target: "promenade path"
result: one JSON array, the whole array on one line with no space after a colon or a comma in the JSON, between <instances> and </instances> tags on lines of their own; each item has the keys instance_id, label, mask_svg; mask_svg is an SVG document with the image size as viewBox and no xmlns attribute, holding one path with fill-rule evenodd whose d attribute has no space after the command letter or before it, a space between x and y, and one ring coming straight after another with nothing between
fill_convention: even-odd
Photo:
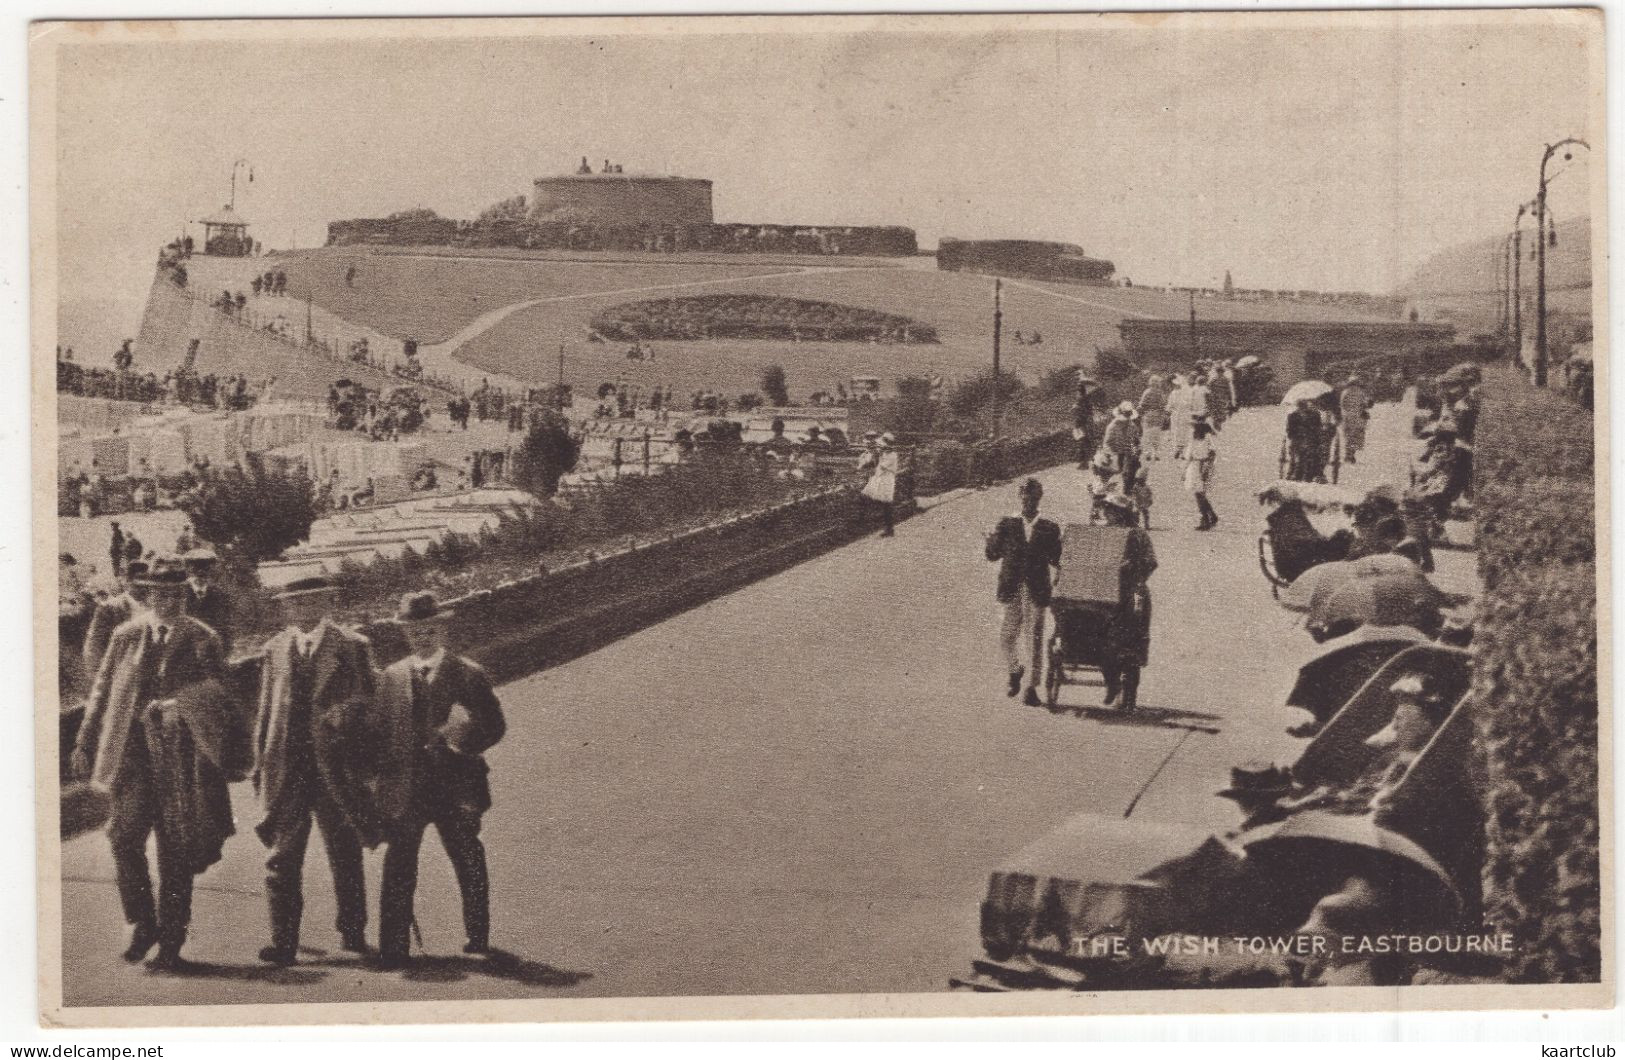
<instances>
[{"instance_id":1,"label":"promenade path","mask_svg":"<svg viewBox=\"0 0 1625 1060\"><path fill-rule=\"evenodd\" d=\"M339 1001L942 990L978 950L977 911L990 868L1077 811L1119 814L1152 778L1134 816L1228 829L1237 823L1232 805L1214 797L1233 762L1260 757L1290 760L1299 745L1283 731L1302 716L1279 707L1297 665L1315 645L1270 595L1255 558L1262 513L1251 494L1273 477L1283 411L1245 410L1223 429L1215 498L1223 523L1204 535L1172 464L1155 464L1156 629L1137 717L1058 716L1007 700L996 645L992 566L982 558L983 532L1016 506L1014 483L958 497L905 522L894 539L867 538L501 689L510 735L489 756L496 804L484 823L494 889L494 942L511 955L487 965L464 959L455 885L436 842L426 841L417 910L428 958L410 972L376 973L336 950L329 874L316 842L307 865L304 963L287 971L259 968L253 956L266 937L261 860L247 785L236 790L240 834L199 884L189 955L200 967L183 979L119 962L123 934L105 837L88 834L64 844L64 953L68 1004ZM1380 406L1373 422L1373 449L1345 478L1357 486L1404 478L1406 438L1399 408ZM1066 522L1084 518L1081 473L1065 466L1044 472L1047 514ZM1472 588L1472 556L1441 552L1440 582L1455 591ZM1098 687L1068 686L1064 702L1098 705ZM369 888L376 892L380 859L368 855Z\"/></svg>"}]
</instances>

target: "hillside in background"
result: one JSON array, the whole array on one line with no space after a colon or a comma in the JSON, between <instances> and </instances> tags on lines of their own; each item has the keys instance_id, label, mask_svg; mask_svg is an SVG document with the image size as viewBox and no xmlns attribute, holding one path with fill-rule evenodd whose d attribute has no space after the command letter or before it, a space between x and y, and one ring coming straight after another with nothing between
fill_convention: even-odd
<instances>
[{"instance_id":1,"label":"hillside in background","mask_svg":"<svg viewBox=\"0 0 1625 1060\"><path fill-rule=\"evenodd\" d=\"M1413 298L1475 294L1494 294L1502 287L1503 235L1455 245L1425 260L1401 292ZM1553 289L1581 287L1591 282L1590 218L1578 217L1556 223L1557 245L1547 249L1548 286ZM1532 284L1535 272L1534 249L1534 225L1526 220L1522 245L1524 255L1523 278Z\"/></svg>"}]
</instances>

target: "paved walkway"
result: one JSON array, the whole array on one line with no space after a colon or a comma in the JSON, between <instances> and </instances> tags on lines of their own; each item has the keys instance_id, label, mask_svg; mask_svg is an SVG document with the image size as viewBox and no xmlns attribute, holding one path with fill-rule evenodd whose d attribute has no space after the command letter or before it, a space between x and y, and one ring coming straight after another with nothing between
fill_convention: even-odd
<instances>
[{"instance_id":1,"label":"paved walkway","mask_svg":"<svg viewBox=\"0 0 1625 1060\"><path fill-rule=\"evenodd\" d=\"M1237 823L1231 805L1214 797L1233 762L1260 757L1290 760L1298 746L1283 730L1302 716L1279 707L1299 661L1315 648L1293 617L1274 605L1255 559L1262 514L1251 494L1274 475L1283 411L1248 410L1225 426L1215 498L1223 524L1203 535L1172 464L1155 466L1155 641L1138 716L1057 716L1007 700L996 645L992 566L981 557L983 532L1016 506L1014 484L952 499L901 525L895 539L867 538L502 689L510 735L489 755L496 806L485 820L494 890L494 941L514 956L487 966L464 960L452 874L435 843L425 843L418 914L429 959L410 973L372 973L336 950L330 880L318 852L307 863L306 963L278 972L254 964L265 931L259 848L246 785L236 792L240 834L199 884L190 954L202 970L183 980L119 963L120 925L105 838L91 834L65 844L65 952L69 1003L246 1002L942 990L978 950L977 909L990 868L1077 811L1120 814L1155 774L1134 815L1222 829ZM1359 486L1404 473L1401 415L1391 406L1378 409L1371 453L1348 477ZM1073 468L1045 471L1047 512L1063 522L1085 517L1081 475ZM1471 556L1441 553L1447 585L1471 583ZM1098 705L1099 687L1068 686L1065 702ZM377 887L379 858L368 856L369 886Z\"/></svg>"}]
</instances>

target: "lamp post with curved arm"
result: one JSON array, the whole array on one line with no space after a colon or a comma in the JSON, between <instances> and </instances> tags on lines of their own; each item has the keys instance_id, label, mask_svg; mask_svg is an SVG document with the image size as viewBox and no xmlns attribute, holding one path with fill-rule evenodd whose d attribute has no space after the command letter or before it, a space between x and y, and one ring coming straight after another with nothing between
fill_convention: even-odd
<instances>
[{"instance_id":1,"label":"lamp post with curved arm","mask_svg":"<svg viewBox=\"0 0 1625 1060\"><path fill-rule=\"evenodd\" d=\"M1578 146L1590 150L1589 144L1577 138L1567 138L1545 148L1540 170L1540 181L1537 202L1538 223L1537 228L1537 320L1536 355L1534 368L1535 384L1544 388L1547 382L1548 358L1546 288L1547 206L1547 165L1560 148ZM1564 161L1572 160L1572 149L1564 152ZM1550 234L1555 243L1555 227Z\"/></svg>"}]
</instances>

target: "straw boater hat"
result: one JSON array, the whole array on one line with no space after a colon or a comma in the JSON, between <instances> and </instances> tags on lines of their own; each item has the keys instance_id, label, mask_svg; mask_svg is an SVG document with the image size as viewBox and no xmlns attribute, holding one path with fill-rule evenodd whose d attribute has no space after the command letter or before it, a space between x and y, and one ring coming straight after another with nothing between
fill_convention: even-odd
<instances>
[{"instance_id":1,"label":"straw boater hat","mask_svg":"<svg viewBox=\"0 0 1625 1060\"><path fill-rule=\"evenodd\" d=\"M1134 407L1132 403L1128 401L1123 401L1117 407L1114 414L1119 418L1129 418L1134 412Z\"/></svg>"},{"instance_id":2,"label":"straw boater hat","mask_svg":"<svg viewBox=\"0 0 1625 1060\"><path fill-rule=\"evenodd\" d=\"M880 434L879 441L882 446L890 447L894 445L896 440L894 435L890 431Z\"/></svg>"},{"instance_id":3,"label":"straw boater hat","mask_svg":"<svg viewBox=\"0 0 1625 1060\"><path fill-rule=\"evenodd\" d=\"M1230 771L1231 779L1230 786L1217 792L1218 796L1238 801L1248 797L1262 798L1283 796L1291 790L1290 772L1284 767L1260 761L1252 761L1239 766L1232 767Z\"/></svg>"},{"instance_id":4,"label":"straw boater hat","mask_svg":"<svg viewBox=\"0 0 1625 1060\"><path fill-rule=\"evenodd\" d=\"M339 588L331 580L324 576L311 576L288 582L274 597L278 600L287 600L309 598L336 592Z\"/></svg>"},{"instance_id":5,"label":"straw boater hat","mask_svg":"<svg viewBox=\"0 0 1625 1060\"><path fill-rule=\"evenodd\" d=\"M393 620L399 624L413 624L439 620L447 618L452 614L450 610L441 606L433 593L422 591L404 594Z\"/></svg>"},{"instance_id":6,"label":"straw boater hat","mask_svg":"<svg viewBox=\"0 0 1625 1060\"><path fill-rule=\"evenodd\" d=\"M1106 494L1101 498L1102 503L1127 511L1133 510L1135 506L1133 501L1123 493L1114 491Z\"/></svg>"}]
</instances>

